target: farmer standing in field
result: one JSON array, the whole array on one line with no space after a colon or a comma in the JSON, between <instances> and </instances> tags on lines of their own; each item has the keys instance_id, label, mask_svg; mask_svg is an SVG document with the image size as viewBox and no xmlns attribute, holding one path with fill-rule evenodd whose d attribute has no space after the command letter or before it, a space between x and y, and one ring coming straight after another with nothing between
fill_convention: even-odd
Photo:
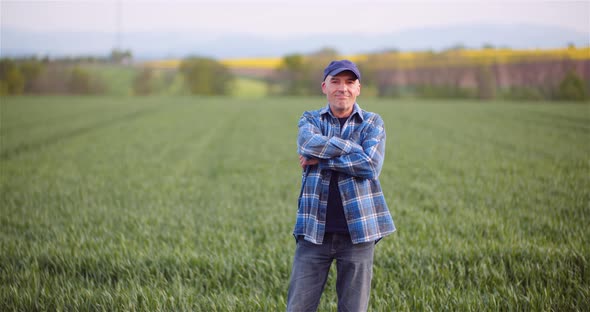
<instances>
[{"instance_id":1,"label":"farmer standing in field","mask_svg":"<svg viewBox=\"0 0 590 312\"><path fill-rule=\"evenodd\" d=\"M320 110L304 112L299 122L298 145L299 161L303 171L302 185L294 234L297 243L288 294L287 311L316 311L327 279L331 263L336 259L337 273L336 287L339 311L367 311L370 294L374 248L377 241L396 230L384 198L378 178L383 164L386 138L383 121L378 114L362 110L355 101L361 90L361 75L356 65L348 60L333 61L325 68L321 91L327 96L328 105Z\"/></svg>"}]
</instances>

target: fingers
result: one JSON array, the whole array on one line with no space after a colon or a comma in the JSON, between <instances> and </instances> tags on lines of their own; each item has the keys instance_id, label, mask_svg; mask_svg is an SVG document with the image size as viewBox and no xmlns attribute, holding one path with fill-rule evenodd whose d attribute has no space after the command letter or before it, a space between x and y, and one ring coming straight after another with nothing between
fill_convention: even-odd
<instances>
[{"instance_id":1,"label":"fingers","mask_svg":"<svg viewBox=\"0 0 590 312\"><path fill-rule=\"evenodd\" d=\"M300 165L304 170L306 166L315 165L316 165L319 163L318 159L312 158L308 159L305 157L301 155L299 155L299 161Z\"/></svg>"}]
</instances>

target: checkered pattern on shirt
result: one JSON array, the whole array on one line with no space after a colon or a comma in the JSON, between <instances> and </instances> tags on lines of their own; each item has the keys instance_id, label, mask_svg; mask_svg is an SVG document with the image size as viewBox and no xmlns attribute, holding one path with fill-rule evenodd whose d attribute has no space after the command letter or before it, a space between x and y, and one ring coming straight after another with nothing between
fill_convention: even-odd
<instances>
[{"instance_id":1,"label":"checkered pattern on shirt","mask_svg":"<svg viewBox=\"0 0 590 312\"><path fill-rule=\"evenodd\" d=\"M318 244L322 243L325 230L326 212L331 170L339 171L338 185L349 230L353 243L363 243L377 240L395 231L396 229L384 198L378 178L384 158L386 136L382 118L377 114L361 110L356 102L352 112L341 132L339 122L332 114L328 106L316 111L306 111L299 120L298 153L306 157L319 159L319 164L307 167L302 176L302 185L294 235L303 235L307 241Z\"/></svg>"}]
</instances>

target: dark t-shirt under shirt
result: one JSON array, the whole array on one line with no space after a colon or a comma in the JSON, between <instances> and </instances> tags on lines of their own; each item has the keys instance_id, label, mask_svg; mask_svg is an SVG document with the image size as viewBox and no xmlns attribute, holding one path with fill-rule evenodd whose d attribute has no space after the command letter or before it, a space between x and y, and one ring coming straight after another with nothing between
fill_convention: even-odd
<instances>
[{"instance_id":1,"label":"dark t-shirt under shirt","mask_svg":"<svg viewBox=\"0 0 590 312\"><path fill-rule=\"evenodd\" d=\"M341 196L338 186L338 179L339 173L336 171L332 171L331 179L329 186L329 192L327 204L326 225L326 233L348 233L348 228L346 219L344 213ZM340 123L341 132L345 122L349 118L338 118Z\"/></svg>"}]
</instances>

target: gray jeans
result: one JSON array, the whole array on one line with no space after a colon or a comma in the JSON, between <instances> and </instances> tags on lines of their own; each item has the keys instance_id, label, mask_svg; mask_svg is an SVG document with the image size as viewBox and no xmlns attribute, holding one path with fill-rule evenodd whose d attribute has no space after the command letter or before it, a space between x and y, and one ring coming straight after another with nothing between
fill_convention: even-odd
<instances>
[{"instance_id":1,"label":"gray jeans","mask_svg":"<svg viewBox=\"0 0 590 312\"><path fill-rule=\"evenodd\" d=\"M304 240L302 236L298 237L288 294L287 305L287 312L299 312L316 311L325 285L332 262L336 260L337 273L336 288L338 299L338 311L367 311L371 285L373 258L375 242L353 244L348 234L327 233L321 246Z\"/></svg>"}]
</instances>

